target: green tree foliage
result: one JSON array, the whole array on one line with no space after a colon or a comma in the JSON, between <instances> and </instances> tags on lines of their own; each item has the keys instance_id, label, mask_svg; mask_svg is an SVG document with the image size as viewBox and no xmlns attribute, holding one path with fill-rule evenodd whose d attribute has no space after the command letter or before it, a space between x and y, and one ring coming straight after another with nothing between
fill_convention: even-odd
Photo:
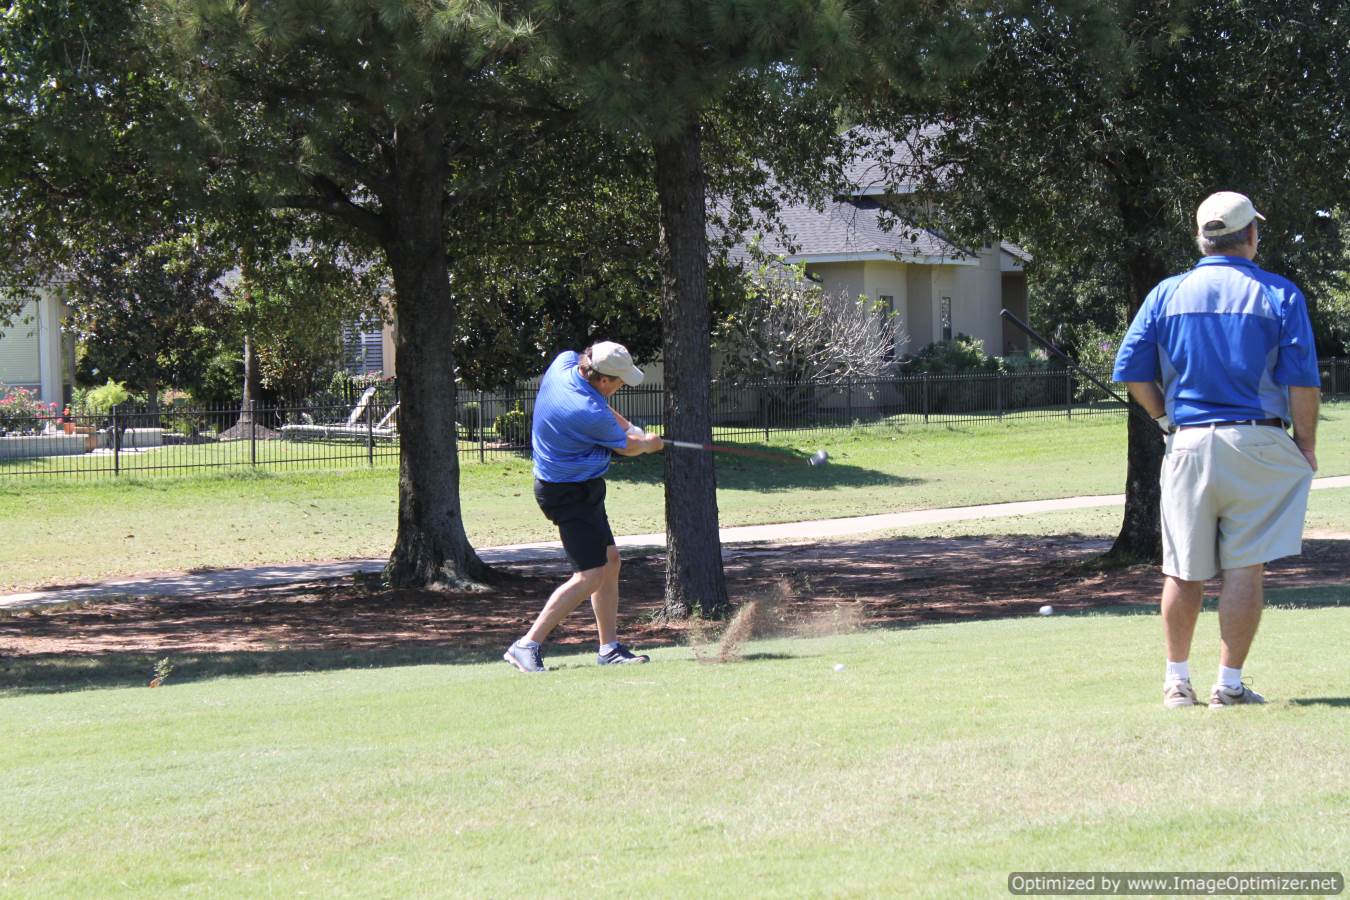
<instances>
[{"instance_id":1,"label":"green tree foliage","mask_svg":"<svg viewBox=\"0 0 1350 900\"><path fill-rule=\"evenodd\" d=\"M455 267L451 290L462 316L456 348L457 371L462 383L473 389L493 389L542 372L558 353L605 339L623 342L638 360L655 359L661 348L658 208L651 180L649 154L625 136L610 136L577 126L534 148L515 170L502 173L498 202L485 209L466 206L450 212L447 242Z\"/></svg>"},{"instance_id":2,"label":"green tree foliage","mask_svg":"<svg viewBox=\"0 0 1350 900\"><path fill-rule=\"evenodd\" d=\"M78 250L71 259L73 277L67 296L72 313L66 325L82 343L77 376L82 384L96 384L115 378L153 399L161 387L195 388L201 362L215 350L219 332L228 320L228 311L213 285L221 273L218 264L194 250L190 237L172 234L147 236L138 234L115 239L107 234L96 248Z\"/></svg>"},{"instance_id":3,"label":"green tree foliage","mask_svg":"<svg viewBox=\"0 0 1350 900\"><path fill-rule=\"evenodd\" d=\"M913 107L891 127L906 131L916 122L935 121L945 125L926 149L930 210L942 210L933 223L965 236L1000 232L1028 248L1059 277L1083 276L1091 292L1070 303L1054 302L1059 313L1105 301L1122 305L1090 314L1103 330L1136 310L1145 295L1162 277L1188 266L1195 256L1193 209L1206 194L1224 188L1248 193L1269 219L1263 231L1261 262L1300 281L1314 300L1344 255L1332 212L1345 204L1348 164L1344 94L1350 45L1350 17L1340 2L1277 0L1162 3L1117 1L1089 4L1012 3L992 21L987 63L934 103ZM1157 434L1131 420L1126 515L1112 554L1127 559L1156 557L1160 553L1157 486L1162 447Z\"/></svg>"},{"instance_id":4,"label":"green tree foliage","mask_svg":"<svg viewBox=\"0 0 1350 900\"><path fill-rule=\"evenodd\" d=\"M387 270L376 262L354 254L348 247L305 230L314 217L289 214L268 215L267 241L254 240L249 249L249 277L246 281L241 270L225 291L231 315L228 337L236 348L247 342L257 355L259 389L269 396L286 399L303 398L326 385L344 363L343 329L363 323L377 327L388 313L384 305L389 281Z\"/></svg>"},{"instance_id":5,"label":"green tree foliage","mask_svg":"<svg viewBox=\"0 0 1350 900\"><path fill-rule=\"evenodd\" d=\"M183 195L197 172L182 167L181 157L196 132L176 125L193 119L140 40L137 30L137 5L119 0L94 0L72 4L63 0L8 0L0 22L0 224L6 240L0 243L0 282L16 287L39 286L68 263L73 250L96 255L101 244L110 252L126 244L126 234L162 234L174 225L172 198Z\"/></svg>"}]
</instances>

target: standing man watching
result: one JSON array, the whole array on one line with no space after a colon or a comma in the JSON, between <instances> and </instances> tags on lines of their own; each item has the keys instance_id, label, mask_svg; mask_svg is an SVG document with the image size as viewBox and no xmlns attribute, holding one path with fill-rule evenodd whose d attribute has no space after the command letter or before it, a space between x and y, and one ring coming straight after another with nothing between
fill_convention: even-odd
<instances>
[{"instance_id":1,"label":"standing man watching","mask_svg":"<svg viewBox=\"0 0 1350 900\"><path fill-rule=\"evenodd\" d=\"M1204 581L1222 572L1219 612L1221 642L1219 675L1208 700L1210 709L1264 702L1264 698L1242 682L1240 674L1262 616L1264 563L1300 552L1310 482L1316 469L1315 442L1321 384L1305 297L1291 281L1255 266L1261 216L1245 195L1222 191L1207 198L1197 210L1198 244L1203 257L1192 270L1166 279L1149 293L1124 338L1116 360L1114 378L1127 383L1130 395L1169 432L1161 477L1164 584L1160 601L1168 651L1163 701L1168 708L1196 705L1188 665L1191 642L1202 603Z\"/></svg>"},{"instance_id":2,"label":"standing man watching","mask_svg":"<svg viewBox=\"0 0 1350 900\"><path fill-rule=\"evenodd\" d=\"M597 661L600 665L646 663L650 657L634 654L616 639L620 558L605 508L605 475L614 454L634 456L663 450L661 437L646 434L609 406L608 401L623 385L638 386L644 378L624 346L606 340L580 352L566 351L557 357L543 376L534 408L532 435L535 500L548 519L558 526L563 547L575 573L554 591L529 631L507 649L503 658L523 672L545 672L540 645L562 620L589 596L596 621L600 646Z\"/></svg>"}]
</instances>

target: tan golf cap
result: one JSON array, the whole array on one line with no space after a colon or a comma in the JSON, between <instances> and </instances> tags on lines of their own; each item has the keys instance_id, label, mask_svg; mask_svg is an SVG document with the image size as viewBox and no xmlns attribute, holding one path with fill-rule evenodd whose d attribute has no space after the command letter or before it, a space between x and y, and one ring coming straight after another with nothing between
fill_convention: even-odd
<instances>
[{"instance_id":1,"label":"tan golf cap","mask_svg":"<svg viewBox=\"0 0 1350 900\"><path fill-rule=\"evenodd\" d=\"M1198 228L1203 237L1213 238L1233 233L1245 228L1253 219L1265 220L1264 216L1255 209L1249 198L1240 193L1224 191L1212 194L1201 203L1196 214Z\"/></svg>"},{"instance_id":2,"label":"tan golf cap","mask_svg":"<svg viewBox=\"0 0 1350 900\"><path fill-rule=\"evenodd\" d=\"M609 341L595 343L591 349L591 362L595 371L605 375L621 378L627 386L639 386L644 379L644 373L634 365L630 353L623 345Z\"/></svg>"}]
</instances>

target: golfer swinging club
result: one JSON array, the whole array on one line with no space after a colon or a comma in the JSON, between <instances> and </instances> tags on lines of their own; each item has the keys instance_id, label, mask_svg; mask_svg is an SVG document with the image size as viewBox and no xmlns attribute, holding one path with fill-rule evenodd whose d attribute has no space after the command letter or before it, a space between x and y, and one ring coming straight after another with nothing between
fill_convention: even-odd
<instances>
[{"instance_id":1,"label":"golfer swinging club","mask_svg":"<svg viewBox=\"0 0 1350 900\"><path fill-rule=\"evenodd\" d=\"M1114 379L1127 383L1131 395L1168 433L1161 478L1164 582L1161 603L1168 653L1162 702L1169 708L1197 705L1187 661L1203 597L1203 582L1222 572L1219 615L1221 641L1219 674L1209 696L1209 708L1265 703L1263 697L1242 683L1241 673L1262 614L1264 563L1299 553L1310 485L1316 466L1315 445L1320 379L1310 321L1303 295L1291 281L1255 266L1260 215L1245 195L1224 191L1208 197L1197 210L1198 244L1203 257L1192 270L1164 280L1149 293L1124 338L1116 360ZM1284 429L1292 421L1292 438Z\"/></svg>"},{"instance_id":2,"label":"golfer swinging club","mask_svg":"<svg viewBox=\"0 0 1350 900\"><path fill-rule=\"evenodd\" d=\"M646 434L609 406L608 401L623 385L637 386L644 378L624 346L606 340L580 352L567 351L555 358L542 379L535 405L532 430L534 490L537 503L548 519L558 526L564 550L575 571L567 581L555 589L529 631L506 650L504 659L523 672L545 672L540 644L588 596L595 616L600 646L597 661L600 665L646 663L650 657L634 654L616 638L620 558L604 506L606 487L604 477L614 453L632 457L664 449L661 437Z\"/></svg>"}]
</instances>

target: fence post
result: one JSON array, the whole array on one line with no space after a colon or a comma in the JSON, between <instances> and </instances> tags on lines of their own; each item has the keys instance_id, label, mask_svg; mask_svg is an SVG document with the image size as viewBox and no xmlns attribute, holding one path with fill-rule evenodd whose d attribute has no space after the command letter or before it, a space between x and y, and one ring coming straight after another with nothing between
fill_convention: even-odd
<instances>
[{"instance_id":1,"label":"fence post","mask_svg":"<svg viewBox=\"0 0 1350 900\"><path fill-rule=\"evenodd\" d=\"M118 413L119 409L119 405L113 405L110 411L111 419L112 445L114 461L114 472L115 476L120 475L120 418Z\"/></svg>"},{"instance_id":2,"label":"fence post","mask_svg":"<svg viewBox=\"0 0 1350 900\"><path fill-rule=\"evenodd\" d=\"M761 420L764 433L764 440L766 444L769 440L768 395L768 379L762 379L759 388L759 401Z\"/></svg>"},{"instance_id":3,"label":"fence post","mask_svg":"<svg viewBox=\"0 0 1350 900\"><path fill-rule=\"evenodd\" d=\"M368 467L373 467L373 419L374 397L372 397L370 402L366 403L365 414L367 434L367 457Z\"/></svg>"},{"instance_id":4,"label":"fence post","mask_svg":"<svg viewBox=\"0 0 1350 900\"><path fill-rule=\"evenodd\" d=\"M1073 380L1073 372L1069 369L1065 369L1065 383L1066 387L1065 394L1066 418L1072 418Z\"/></svg>"},{"instance_id":5,"label":"fence post","mask_svg":"<svg viewBox=\"0 0 1350 900\"><path fill-rule=\"evenodd\" d=\"M924 424L929 424L929 372L922 372L922 393L921 406Z\"/></svg>"},{"instance_id":6,"label":"fence post","mask_svg":"<svg viewBox=\"0 0 1350 900\"><path fill-rule=\"evenodd\" d=\"M846 420L845 425L851 428L854 418L853 407L852 380L851 376L846 378Z\"/></svg>"},{"instance_id":7,"label":"fence post","mask_svg":"<svg viewBox=\"0 0 1350 900\"><path fill-rule=\"evenodd\" d=\"M479 448L479 454L480 462L485 462L485 442L484 419L485 392L481 388L478 392L477 417L477 436Z\"/></svg>"},{"instance_id":8,"label":"fence post","mask_svg":"<svg viewBox=\"0 0 1350 900\"><path fill-rule=\"evenodd\" d=\"M1003 392L1002 386L1003 382L1003 373L1001 369L996 371L996 393L997 415L998 422L1002 420L1004 411Z\"/></svg>"}]
</instances>

